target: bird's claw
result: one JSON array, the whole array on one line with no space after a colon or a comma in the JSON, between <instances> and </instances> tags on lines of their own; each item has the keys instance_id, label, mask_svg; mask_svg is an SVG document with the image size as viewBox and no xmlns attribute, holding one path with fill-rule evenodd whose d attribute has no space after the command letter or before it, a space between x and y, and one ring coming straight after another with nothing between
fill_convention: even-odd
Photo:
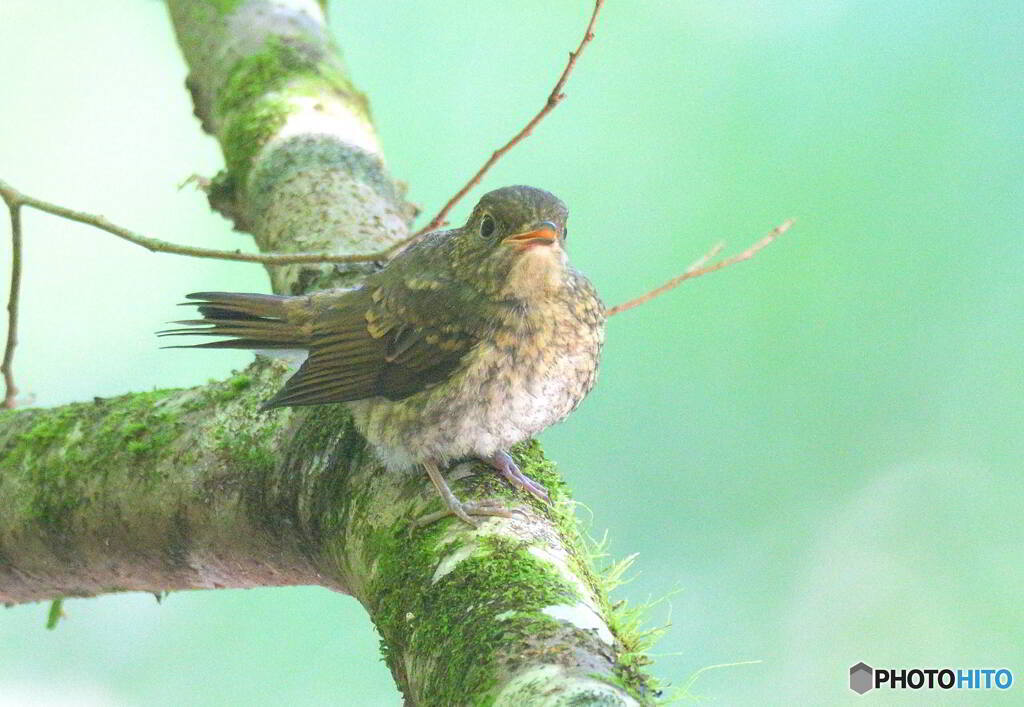
<instances>
[{"instance_id":1,"label":"bird's claw","mask_svg":"<svg viewBox=\"0 0 1024 707\"><path fill-rule=\"evenodd\" d=\"M498 451L488 462L498 471L501 476L514 486L527 492L545 503L550 503L550 498L546 488L541 484L531 479L523 473L512 457L506 451Z\"/></svg>"},{"instance_id":2,"label":"bird's claw","mask_svg":"<svg viewBox=\"0 0 1024 707\"><path fill-rule=\"evenodd\" d=\"M432 460L423 464L424 468L439 494L447 507L445 510L427 514L411 522L411 529L417 529L433 523L450 515L454 515L475 528L479 525L471 516L490 516L511 517L514 512L523 512L518 509L508 509L498 501L488 500L463 503L456 497L444 479L438 466Z\"/></svg>"},{"instance_id":3,"label":"bird's claw","mask_svg":"<svg viewBox=\"0 0 1024 707\"><path fill-rule=\"evenodd\" d=\"M417 529L425 527L451 515L456 516L473 527L479 527L479 522L471 516L493 516L511 518L517 513L522 514L522 510L518 508L508 508L498 501L487 500L476 502L459 502L449 505L446 509L426 514L412 521L412 528Z\"/></svg>"}]
</instances>

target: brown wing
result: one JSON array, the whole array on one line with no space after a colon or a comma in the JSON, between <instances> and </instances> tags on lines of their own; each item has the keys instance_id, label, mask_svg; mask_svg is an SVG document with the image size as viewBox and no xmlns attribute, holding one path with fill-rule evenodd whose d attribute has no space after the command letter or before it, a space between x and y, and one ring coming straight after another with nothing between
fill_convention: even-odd
<instances>
[{"instance_id":1,"label":"brown wing","mask_svg":"<svg viewBox=\"0 0 1024 707\"><path fill-rule=\"evenodd\" d=\"M265 407L294 406L351 401L380 395L393 400L401 399L444 380L455 370L462 358L475 342L475 338L442 316L438 322L438 297L421 298L401 284L366 288L353 292L334 306L321 313L314 322L308 358L277 395L265 403Z\"/></svg>"}]
</instances>

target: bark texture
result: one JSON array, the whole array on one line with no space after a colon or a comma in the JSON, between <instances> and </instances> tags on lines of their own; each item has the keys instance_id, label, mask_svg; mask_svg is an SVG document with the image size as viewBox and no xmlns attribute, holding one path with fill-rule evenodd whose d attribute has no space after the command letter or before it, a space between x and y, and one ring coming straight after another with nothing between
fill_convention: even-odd
<instances>
[{"instance_id":1,"label":"bark texture","mask_svg":"<svg viewBox=\"0 0 1024 707\"><path fill-rule=\"evenodd\" d=\"M257 407L283 380L294 362L259 358L250 368L226 381L186 390L155 391L49 409L0 412L0 601L11 603L115 591L318 584L351 594L366 607L382 638L382 652L409 704L634 704L652 700L652 681L640 670L639 639L611 606L581 540L566 488L534 442L513 450L524 471L551 489L554 504L548 508L513 490L486 469L465 464L448 475L461 499L500 498L523 511L514 518L489 520L476 530L451 519L413 532L407 520L439 507L440 502L423 473L388 474L377 463L342 405L261 413ZM412 213L381 157L365 98L352 86L326 28L321 5L310 0L169 0L170 14L190 72L188 81L199 120L221 143L227 168L211 184L210 203L252 234L261 249L283 251L375 252L405 237ZM271 268L273 290L285 294L358 283L366 269L301 265Z\"/></svg>"}]
</instances>

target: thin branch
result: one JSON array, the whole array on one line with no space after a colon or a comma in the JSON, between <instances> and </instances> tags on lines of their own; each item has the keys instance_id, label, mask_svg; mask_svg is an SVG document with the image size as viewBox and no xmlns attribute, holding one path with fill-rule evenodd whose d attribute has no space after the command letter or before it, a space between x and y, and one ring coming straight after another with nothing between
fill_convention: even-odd
<instances>
[{"instance_id":1,"label":"thin branch","mask_svg":"<svg viewBox=\"0 0 1024 707\"><path fill-rule=\"evenodd\" d=\"M196 257L232 261L258 263L266 265L285 265L311 263L342 263L373 262L389 259L402 243L381 251L369 254L341 255L326 253L245 253L237 250L229 251L186 246L148 237L112 223L103 217L73 210L23 194L0 179L0 196L9 204L30 207L62 218L93 226L151 251Z\"/></svg>"},{"instance_id":2,"label":"thin branch","mask_svg":"<svg viewBox=\"0 0 1024 707\"><path fill-rule=\"evenodd\" d=\"M13 375L13 361L17 340L18 314L21 271L22 240L20 211L21 203L3 193L2 196L9 210L12 234L12 257L10 289L7 308L8 312L8 328L2 365L0 365L4 381L5 391L2 408L13 409L16 404L15 399L18 392Z\"/></svg>"},{"instance_id":3,"label":"thin branch","mask_svg":"<svg viewBox=\"0 0 1024 707\"><path fill-rule=\"evenodd\" d=\"M533 130L565 97L563 90L568 79L584 49L594 38L594 27L605 0L595 0L595 5L584 35L575 51L570 52L568 62L541 110L514 136L504 145L494 152L472 177L442 208L428 223L399 245L403 247L411 244L420 239L423 235L436 229L443 225L447 216L454 206L474 187L479 184L485 174L508 152L517 144L531 134Z\"/></svg>"},{"instance_id":4,"label":"thin branch","mask_svg":"<svg viewBox=\"0 0 1024 707\"><path fill-rule=\"evenodd\" d=\"M689 266L684 274L693 272L703 267L710 260L715 257L724 249L725 245L724 241L721 241L714 245L710 250Z\"/></svg>"},{"instance_id":5,"label":"thin branch","mask_svg":"<svg viewBox=\"0 0 1024 707\"><path fill-rule=\"evenodd\" d=\"M608 317L615 315L641 305L658 296L680 285L685 281L729 266L751 258L758 252L769 245L791 227L794 223L793 219L789 219L773 229L770 233L741 253L714 263L710 265L704 265L721 250L722 246L718 245L689 268L682 274L641 296L610 308L606 313Z\"/></svg>"},{"instance_id":6,"label":"thin branch","mask_svg":"<svg viewBox=\"0 0 1024 707\"><path fill-rule=\"evenodd\" d=\"M7 202L26 206L67 219L93 226L151 251L204 258L275 265L326 263L351 263L385 261L421 239L426 234L442 226L451 210L507 152L532 133L533 129L565 98L564 87L585 47L594 39L594 26L605 0L595 0L595 5L584 35L575 51L570 52L567 64L540 111L514 136L493 154L473 176L442 208L431 221L410 236L381 251L369 254L339 255L324 253L247 253L185 246L145 236L112 223L103 217L76 211L25 195L0 180L0 194Z\"/></svg>"}]
</instances>

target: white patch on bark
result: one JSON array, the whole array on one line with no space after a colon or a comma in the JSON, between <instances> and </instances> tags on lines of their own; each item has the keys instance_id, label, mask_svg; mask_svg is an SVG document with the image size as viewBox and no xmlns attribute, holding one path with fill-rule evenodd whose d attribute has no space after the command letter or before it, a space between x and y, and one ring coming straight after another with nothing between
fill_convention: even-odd
<instances>
[{"instance_id":1,"label":"white patch on bark","mask_svg":"<svg viewBox=\"0 0 1024 707\"><path fill-rule=\"evenodd\" d=\"M478 547L477 543L469 543L458 548L454 551L443 558L438 565L430 583L435 584L442 578L454 570L457 565L474 554Z\"/></svg>"},{"instance_id":2,"label":"white patch on bark","mask_svg":"<svg viewBox=\"0 0 1024 707\"><path fill-rule=\"evenodd\" d=\"M586 604L596 611L591 590L570 568L568 562L568 557L563 547L549 545L545 547L534 545L529 548L529 552L538 558L552 565L563 579L576 589Z\"/></svg>"},{"instance_id":3,"label":"white patch on bark","mask_svg":"<svg viewBox=\"0 0 1024 707\"><path fill-rule=\"evenodd\" d=\"M588 605L582 602L575 605L560 604L546 607L541 612L558 620L570 623L581 629L589 631L595 631L600 639L608 645L614 645L614 638L604 620Z\"/></svg>"},{"instance_id":4,"label":"white patch on bark","mask_svg":"<svg viewBox=\"0 0 1024 707\"><path fill-rule=\"evenodd\" d=\"M361 115L352 109L350 105L325 97L316 97L296 95L287 99L289 108L285 122L273 139L280 141L296 136L323 135L335 137L344 142L373 154L380 153L380 147L372 127Z\"/></svg>"},{"instance_id":5,"label":"white patch on bark","mask_svg":"<svg viewBox=\"0 0 1024 707\"><path fill-rule=\"evenodd\" d=\"M452 529L439 541L439 547L459 541L463 544L441 559L432 578L432 584L436 584L440 579L451 572L463 561L473 556L479 548L479 544L475 540L482 535L506 535L497 529L508 525L508 519L496 516L478 518L481 522L479 527L468 533L460 525L453 525ZM460 466L455 469L465 466L468 475L471 468L469 464Z\"/></svg>"},{"instance_id":6,"label":"white patch on bark","mask_svg":"<svg viewBox=\"0 0 1024 707\"><path fill-rule=\"evenodd\" d=\"M222 66L230 65L231 61L240 56L249 56L262 50L268 38L317 37L322 38L326 33L324 13L316 0L273 0L262 2L245 2L226 16L227 30L220 39L221 50L219 59Z\"/></svg>"}]
</instances>

